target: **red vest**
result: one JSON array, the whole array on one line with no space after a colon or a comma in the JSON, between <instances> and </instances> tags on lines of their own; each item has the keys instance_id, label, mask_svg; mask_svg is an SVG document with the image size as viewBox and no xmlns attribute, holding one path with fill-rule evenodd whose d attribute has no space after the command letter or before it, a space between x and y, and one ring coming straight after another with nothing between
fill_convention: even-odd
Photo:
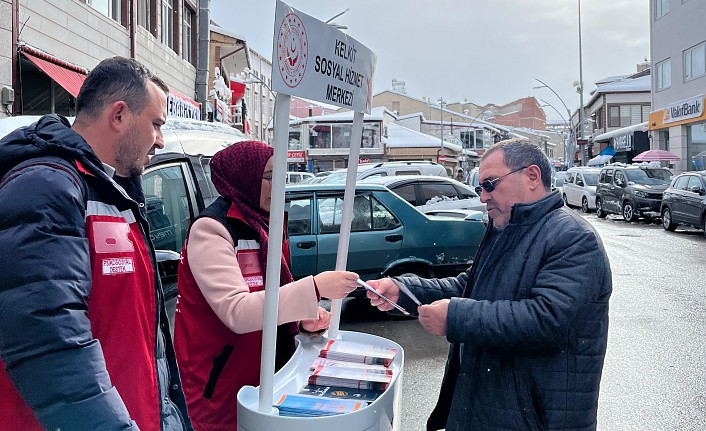
<instances>
[{"instance_id":1,"label":"red vest","mask_svg":"<svg viewBox=\"0 0 706 431\"><path fill-rule=\"evenodd\" d=\"M233 431L237 429L237 393L244 385L259 386L262 336L262 331L240 334L233 333L216 315L202 294L189 267L188 242L183 246L178 273L178 298L175 316L174 344L190 417L195 431ZM264 290L262 272L257 256L258 249L244 250L239 248L236 255L251 293ZM285 343L291 343L294 335L287 330L287 325L281 325L278 329L278 353L287 350ZM293 352L287 351L287 358ZM239 242L235 239L236 248ZM253 269L245 270L246 266ZM287 248L285 241L283 248Z\"/></svg>"},{"instance_id":2,"label":"red vest","mask_svg":"<svg viewBox=\"0 0 706 431\"><path fill-rule=\"evenodd\" d=\"M88 316L94 338L100 341L108 373L130 414L141 430L160 430L160 405L155 358L156 340L156 316L157 310L154 272L151 259L151 254L139 225L131 211L120 212L115 206L95 201L89 201L89 208L86 213L86 233L89 247L92 284L88 300ZM31 431L44 430L9 378L4 363L0 360L0 429Z\"/></svg>"}]
</instances>

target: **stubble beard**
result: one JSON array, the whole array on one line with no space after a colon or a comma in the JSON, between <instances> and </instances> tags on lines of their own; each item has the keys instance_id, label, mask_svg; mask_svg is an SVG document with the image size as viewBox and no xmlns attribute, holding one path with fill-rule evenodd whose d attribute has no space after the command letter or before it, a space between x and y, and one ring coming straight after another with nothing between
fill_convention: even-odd
<instances>
[{"instance_id":1,"label":"stubble beard","mask_svg":"<svg viewBox=\"0 0 706 431\"><path fill-rule=\"evenodd\" d=\"M148 158L147 154L141 154L143 151L135 134L133 132L119 141L116 149L115 164L116 173L120 176L129 178L141 175L144 171L144 166Z\"/></svg>"}]
</instances>

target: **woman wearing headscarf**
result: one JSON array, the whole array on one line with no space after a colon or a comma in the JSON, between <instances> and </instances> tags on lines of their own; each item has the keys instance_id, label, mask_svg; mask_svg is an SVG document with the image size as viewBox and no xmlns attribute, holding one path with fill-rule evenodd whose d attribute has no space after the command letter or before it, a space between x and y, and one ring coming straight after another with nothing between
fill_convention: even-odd
<instances>
[{"instance_id":1,"label":"woman wearing headscarf","mask_svg":"<svg viewBox=\"0 0 706 431\"><path fill-rule=\"evenodd\" d=\"M175 346L183 387L194 428L198 431L231 431L237 428L237 391L245 385L255 386L259 383L270 204L273 158L273 148L258 141L245 141L230 146L214 155L211 161L211 177L220 197L200 214L191 226L182 252L178 275L179 296L175 317ZM294 337L299 331L316 332L328 327L331 315L318 305L321 296L333 299L342 298L357 287L357 274L344 271L331 271L294 281L291 275L288 246L285 240L282 245L276 354L276 368L283 366L295 351Z\"/></svg>"}]
</instances>

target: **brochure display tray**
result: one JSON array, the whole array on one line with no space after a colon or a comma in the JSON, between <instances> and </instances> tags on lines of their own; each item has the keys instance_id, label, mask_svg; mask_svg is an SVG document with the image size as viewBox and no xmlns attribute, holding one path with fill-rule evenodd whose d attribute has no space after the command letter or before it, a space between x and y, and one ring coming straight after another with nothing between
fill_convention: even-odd
<instances>
[{"instance_id":1,"label":"brochure display tray","mask_svg":"<svg viewBox=\"0 0 706 431\"><path fill-rule=\"evenodd\" d=\"M332 416L310 417L291 417L279 416L276 408L266 413L259 411L259 388L248 386L243 387L238 393L238 431L284 430L291 431L308 431L318 429L331 429L337 431L386 431L399 429L404 352L400 345L388 339L373 335L356 332L340 331L340 339L344 341L378 345L397 349L397 353L389 368L393 373L392 381L387 389L374 401L367 406L355 412ZM292 359L274 375L274 401L284 394L297 394L300 389L305 386L311 373L310 366L321 350L329 340L325 335L313 339L301 334L296 337L297 347Z\"/></svg>"}]
</instances>

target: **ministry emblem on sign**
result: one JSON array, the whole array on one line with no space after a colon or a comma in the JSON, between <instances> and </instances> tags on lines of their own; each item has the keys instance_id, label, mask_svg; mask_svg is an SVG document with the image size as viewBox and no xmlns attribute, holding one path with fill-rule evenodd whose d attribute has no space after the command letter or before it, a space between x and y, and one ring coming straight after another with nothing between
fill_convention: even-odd
<instances>
[{"instance_id":1,"label":"ministry emblem on sign","mask_svg":"<svg viewBox=\"0 0 706 431\"><path fill-rule=\"evenodd\" d=\"M304 26L300 18L295 13L289 13L283 20L280 26L277 38L277 53L279 64L279 71L282 78L286 85L292 88L296 87L301 81L306 70L308 55L308 45L306 33Z\"/></svg>"}]
</instances>

